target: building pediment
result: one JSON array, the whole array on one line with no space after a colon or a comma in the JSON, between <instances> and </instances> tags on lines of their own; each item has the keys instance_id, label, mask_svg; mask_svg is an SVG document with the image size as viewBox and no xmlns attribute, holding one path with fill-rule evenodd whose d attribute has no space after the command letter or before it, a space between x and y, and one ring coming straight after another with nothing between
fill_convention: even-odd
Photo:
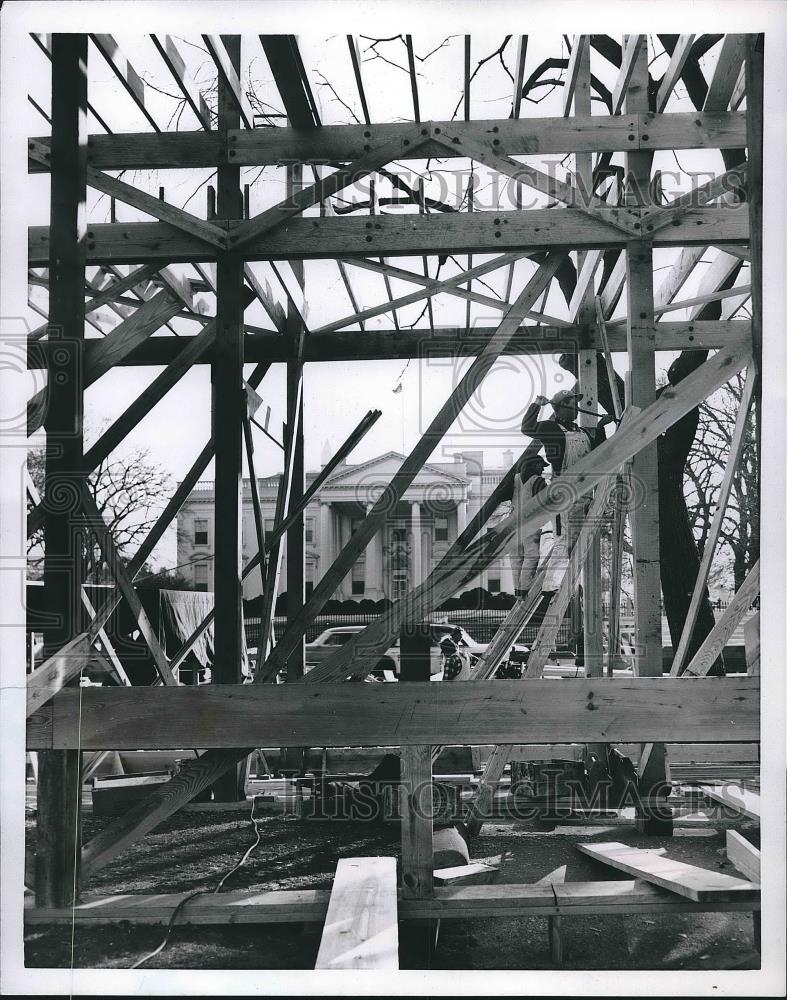
<instances>
[{"instance_id":1,"label":"building pediment","mask_svg":"<svg viewBox=\"0 0 787 1000\"><path fill-rule=\"evenodd\" d=\"M369 484L378 485L386 485L399 470L405 458L402 454L392 451L362 463L341 466L334 471L325 484L327 488ZM466 477L450 471L445 465L426 463L417 475L411 488L426 487L435 488L436 483L461 491L470 484L470 480Z\"/></svg>"}]
</instances>

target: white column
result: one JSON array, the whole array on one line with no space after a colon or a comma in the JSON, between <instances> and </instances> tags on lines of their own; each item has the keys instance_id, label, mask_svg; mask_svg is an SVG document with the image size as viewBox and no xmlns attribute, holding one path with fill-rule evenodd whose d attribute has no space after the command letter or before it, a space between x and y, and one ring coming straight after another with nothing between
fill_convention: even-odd
<instances>
[{"instance_id":1,"label":"white column","mask_svg":"<svg viewBox=\"0 0 787 1000\"><path fill-rule=\"evenodd\" d=\"M457 537L465 530L467 523L467 512L468 500L460 500L457 504L456 510L457 524Z\"/></svg>"},{"instance_id":2,"label":"white column","mask_svg":"<svg viewBox=\"0 0 787 1000\"><path fill-rule=\"evenodd\" d=\"M378 531L372 539L365 552L366 564L366 573L365 588L367 596L371 596L371 592L378 590L382 596L382 581L381 577L382 561L382 533ZM369 501L366 505L367 514L375 505Z\"/></svg>"},{"instance_id":3,"label":"white column","mask_svg":"<svg viewBox=\"0 0 787 1000\"><path fill-rule=\"evenodd\" d=\"M319 557L319 579L325 574L332 564L333 560L333 520L330 502L321 501L319 507L318 547Z\"/></svg>"},{"instance_id":4,"label":"white column","mask_svg":"<svg viewBox=\"0 0 787 1000\"><path fill-rule=\"evenodd\" d=\"M418 501L411 501L411 527L412 541L411 564L411 586L418 586L422 581L422 551L421 528L420 505Z\"/></svg>"}]
</instances>

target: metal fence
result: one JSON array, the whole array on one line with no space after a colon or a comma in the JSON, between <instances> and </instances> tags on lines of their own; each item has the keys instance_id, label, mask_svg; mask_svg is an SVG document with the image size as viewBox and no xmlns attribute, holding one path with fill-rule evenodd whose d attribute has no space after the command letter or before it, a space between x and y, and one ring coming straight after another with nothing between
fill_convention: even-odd
<instances>
[{"instance_id":1,"label":"metal fence","mask_svg":"<svg viewBox=\"0 0 787 1000\"><path fill-rule=\"evenodd\" d=\"M500 610L458 610L453 612L433 613L426 620L436 623L446 622L462 626L472 638L479 642L487 643L491 641L508 612ZM379 615L368 614L346 615L320 615L307 627L306 641L311 642L327 628L352 625L367 625L377 620ZM261 618L248 618L245 622L247 644L252 647L258 644ZM538 630L537 626L526 626L519 641L531 645L535 640ZM286 629L286 616L276 616L273 621L275 638L279 639ZM557 639L557 646L567 643L569 636L569 623L565 620L561 625Z\"/></svg>"}]
</instances>

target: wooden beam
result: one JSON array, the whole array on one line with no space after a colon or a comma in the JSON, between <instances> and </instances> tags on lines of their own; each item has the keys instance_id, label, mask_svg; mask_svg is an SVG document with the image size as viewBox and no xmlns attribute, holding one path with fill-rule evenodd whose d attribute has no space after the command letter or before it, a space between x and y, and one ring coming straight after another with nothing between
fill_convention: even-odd
<instances>
[{"instance_id":1,"label":"wooden beam","mask_svg":"<svg viewBox=\"0 0 787 1000\"><path fill-rule=\"evenodd\" d=\"M404 493L434 449L520 324L524 314L552 279L560 264L560 258L553 256L538 269L507 313L496 333L470 367L430 424L350 541L321 579L301 612L287 630L272 653L265 669L274 673L282 666L289 654L300 641L308 623L332 595L360 554L387 520L397 501Z\"/></svg>"},{"instance_id":2,"label":"wooden beam","mask_svg":"<svg viewBox=\"0 0 787 1000\"><path fill-rule=\"evenodd\" d=\"M396 859L392 857L341 858L337 865L315 967L316 969L395 970L399 969L397 902Z\"/></svg>"},{"instance_id":3,"label":"wooden beam","mask_svg":"<svg viewBox=\"0 0 787 1000\"><path fill-rule=\"evenodd\" d=\"M734 867L753 883L760 884L761 874L761 854L759 849L737 831L733 830L726 830L726 851L727 857Z\"/></svg>"},{"instance_id":4,"label":"wooden beam","mask_svg":"<svg viewBox=\"0 0 787 1000\"><path fill-rule=\"evenodd\" d=\"M759 559L749 572L728 606L681 675L700 677L705 676L726 645L730 637L737 627L760 591Z\"/></svg>"},{"instance_id":5,"label":"wooden beam","mask_svg":"<svg viewBox=\"0 0 787 1000\"><path fill-rule=\"evenodd\" d=\"M642 49L646 42L646 35L626 35L624 42L621 65L612 96L613 113L619 114L628 96L628 91L631 80ZM630 108L626 104L625 113L626 117L630 116L632 110L642 110Z\"/></svg>"},{"instance_id":6,"label":"wooden beam","mask_svg":"<svg viewBox=\"0 0 787 1000\"><path fill-rule=\"evenodd\" d=\"M756 900L759 896L759 887L749 882L718 872L696 867L644 850L629 847L624 844L612 842L601 844L578 844L578 849L593 859L695 901L705 901Z\"/></svg>"},{"instance_id":7,"label":"wooden beam","mask_svg":"<svg viewBox=\"0 0 787 1000\"><path fill-rule=\"evenodd\" d=\"M637 216L624 208L610 207L602 200L592 195L589 185L583 190L535 167L522 163L499 151L493 144L499 140L480 139L461 137L452 129L440 129L435 139L445 148L463 149L468 156L490 168L508 176L518 184L527 186L547 196L563 203L631 236L636 235L641 227Z\"/></svg>"},{"instance_id":8,"label":"wooden beam","mask_svg":"<svg viewBox=\"0 0 787 1000\"><path fill-rule=\"evenodd\" d=\"M520 119L523 85L524 73L527 51L528 35L519 35L517 43L517 49L515 70L514 77L514 87L512 107L512 119Z\"/></svg>"},{"instance_id":9,"label":"wooden beam","mask_svg":"<svg viewBox=\"0 0 787 1000\"><path fill-rule=\"evenodd\" d=\"M711 785L699 785L704 795L740 815L759 823L761 818L761 805L759 792L736 785L725 784L717 786Z\"/></svg>"},{"instance_id":10,"label":"wooden beam","mask_svg":"<svg viewBox=\"0 0 787 1000\"><path fill-rule=\"evenodd\" d=\"M84 469L89 473L98 467L170 390L191 368L194 363L214 344L216 335L216 321L212 320L198 336L189 339L187 347L140 394L98 439L85 454Z\"/></svg>"},{"instance_id":11,"label":"wooden beam","mask_svg":"<svg viewBox=\"0 0 787 1000\"><path fill-rule=\"evenodd\" d=\"M484 818L489 815L495 790L509 760L512 749L512 744L501 744L494 747L487 761L478 786L470 803L466 814L464 828L468 837L475 837L480 833Z\"/></svg>"},{"instance_id":12,"label":"wooden beam","mask_svg":"<svg viewBox=\"0 0 787 1000\"><path fill-rule=\"evenodd\" d=\"M142 78L123 54L112 35L91 33L89 37L106 61L134 102L156 133L162 133L161 129L147 107L145 101L145 85Z\"/></svg>"},{"instance_id":13,"label":"wooden beam","mask_svg":"<svg viewBox=\"0 0 787 1000\"><path fill-rule=\"evenodd\" d=\"M419 328L398 331L394 329L368 330L363 333L352 331L306 338L303 355L304 362L314 363L351 360L404 359L411 357L463 357L478 354L496 328L485 326L474 327L469 336L463 324L459 327L436 327L434 336L427 329ZM726 348L751 341L749 320L686 320L671 322L660 321L656 326L655 349L662 351L700 350ZM522 325L502 353L506 355L529 355L573 353L587 344L588 349L603 350L602 342L595 328L583 331L579 326L544 326ZM119 366L167 365L177 359L196 338L192 335L153 337L118 362ZM295 356L296 347L273 331L268 331L246 324L245 355L247 363L287 361ZM45 367L52 349L45 341L28 346L28 368L33 370ZM616 322L607 325L609 349L614 353L626 351L626 330ZM200 365L212 362L213 349L209 347L194 363ZM95 337L85 343L85 355L89 358L99 341ZM212 320L204 317L205 325Z\"/></svg>"},{"instance_id":14,"label":"wooden beam","mask_svg":"<svg viewBox=\"0 0 787 1000\"><path fill-rule=\"evenodd\" d=\"M244 125L248 129L253 129L253 114L247 97L240 79L240 55L236 58L230 46L227 42L227 38L237 38L241 36L229 36L213 34L202 34L202 38L216 66L219 77L220 85L224 87L228 96ZM239 122L233 125L228 124L226 128L239 128Z\"/></svg>"},{"instance_id":15,"label":"wooden beam","mask_svg":"<svg viewBox=\"0 0 787 1000\"><path fill-rule=\"evenodd\" d=\"M744 625L744 641L747 672L752 675L756 675L760 673L760 661L761 657L760 642L760 614L758 610L756 615L752 616Z\"/></svg>"},{"instance_id":16,"label":"wooden beam","mask_svg":"<svg viewBox=\"0 0 787 1000\"><path fill-rule=\"evenodd\" d=\"M288 624L296 618L305 601L305 525L303 500L305 489L304 438L304 372L302 357L287 362L286 379L287 410L286 447L291 454L291 477L287 502L279 522L289 518L290 524L286 536L287 564L286 583ZM305 668L305 635L289 657L287 667L287 681L292 682L303 676ZM292 341L302 344L307 333L303 315L293 314L288 317L287 333ZM303 174L300 164L287 167L287 194L290 198L303 187ZM295 283L305 301L305 271L303 262L294 262L292 268ZM268 651L261 650L259 656L260 664Z\"/></svg>"},{"instance_id":17,"label":"wooden beam","mask_svg":"<svg viewBox=\"0 0 787 1000\"><path fill-rule=\"evenodd\" d=\"M494 680L455 684L420 684L356 685L351 699L342 684L245 685L240 699L237 690L225 685L65 689L29 720L28 749L154 749L180 745L222 749L231 741L246 746L420 746L425 738L445 744L483 744L498 740L514 743L549 741L556 731L572 742L621 742L644 739L728 741L759 739L759 678L733 674L725 678L698 678L681 683L669 678L622 678L606 685L597 678L577 679L566 685ZM204 755L193 765L209 763L213 756Z\"/></svg>"},{"instance_id":18,"label":"wooden beam","mask_svg":"<svg viewBox=\"0 0 787 1000\"><path fill-rule=\"evenodd\" d=\"M408 34L405 37L405 41L407 53L410 82L413 105L414 120L417 122L421 121L420 112L417 77L412 36Z\"/></svg>"},{"instance_id":19,"label":"wooden beam","mask_svg":"<svg viewBox=\"0 0 787 1000\"><path fill-rule=\"evenodd\" d=\"M82 555L83 539L74 502L79 465L83 451L83 383L80 371L85 319L84 300L87 81L89 48L85 34L55 34L52 38L52 166L50 204L51 258L48 262L50 282L50 335L56 344L59 361L50 371L45 407L35 426L45 426L47 438L44 495L44 592L51 623L45 630L45 648L50 654L74 638L81 625L81 597L84 569ZM81 803L81 756L78 746L65 753L44 753L39 759L35 898L38 906L67 906L78 900L80 885ZM63 494L71 500L62 504Z\"/></svg>"},{"instance_id":20,"label":"wooden beam","mask_svg":"<svg viewBox=\"0 0 787 1000\"><path fill-rule=\"evenodd\" d=\"M578 78L580 74L580 67L585 58L586 53L589 57L589 35L573 35L573 46L570 57L562 96L563 116L568 117L570 113ZM583 109L581 113L590 114ZM577 107L577 112L581 111Z\"/></svg>"},{"instance_id":21,"label":"wooden beam","mask_svg":"<svg viewBox=\"0 0 787 1000\"><path fill-rule=\"evenodd\" d=\"M572 632L575 636L582 630L584 668L586 676L601 676L603 669L602 628L601 557L599 533L593 533L582 570L582 603L578 594L572 595L571 608ZM578 352L578 384L582 397L582 407L579 416L579 426L593 433L598 422L598 356L596 350L584 349ZM580 62L574 102L575 113L588 115L592 112L590 50L589 45ZM580 297L575 315L583 326L593 326L595 319L595 304L591 277ZM575 154L577 182L585 192L593 189L593 163L591 154ZM580 287L582 270L590 257L592 266L597 266L600 258L593 262L593 252L576 254L579 273L576 292ZM617 203L617 181L614 177L606 198L613 204Z\"/></svg>"},{"instance_id":22,"label":"wooden beam","mask_svg":"<svg viewBox=\"0 0 787 1000\"><path fill-rule=\"evenodd\" d=\"M289 114L293 127L231 130L224 145L215 130L150 134L96 134L89 137L89 163L97 169L107 170L215 167L219 165L258 166L295 162L328 164L357 159L371 142L378 144L401 137L412 129L412 123L394 123L305 127L294 127L295 117ZM719 149L746 147L745 111L665 113L643 113L584 116L432 122L438 127L454 130L457 135L480 138L494 134L509 155L563 154L577 152L625 152L642 149ZM444 149L432 138L427 138L422 149L407 151L400 159L439 156L445 158L463 156L463 152ZM47 167L31 161L28 168L34 172L46 171ZM37 136L36 142L48 142L46 136Z\"/></svg>"},{"instance_id":23,"label":"wooden beam","mask_svg":"<svg viewBox=\"0 0 787 1000\"><path fill-rule=\"evenodd\" d=\"M305 130L314 129L321 126L318 105L306 74L295 35L258 35L289 120L295 128Z\"/></svg>"},{"instance_id":24,"label":"wooden beam","mask_svg":"<svg viewBox=\"0 0 787 1000\"><path fill-rule=\"evenodd\" d=\"M564 208L492 213L488 212L439 214L426 217L393 214L378 217L371 231L364 219L354 217L291 219L287 225L248 241L242 252L245 260L314 259L324 257L410 256L442 253L447 245L457 253L526 253L557 247L565 249L623 248L626 235L580 209ZM174 260L187 263L211 260L215 254L203 242L190 235L178 233L164 223L108 224L91 226L94 237L87 249L87 263L143 263ZM747 214L714 205L690 210L675 224L654 233L654 247L746 243L750 237ZM48 227L30 227L28 257L30 267L46 266L49 253ZM604 208L598 214L616 211Z\"/></svg>"},{"instance_id":25,"label":"wooden beam","mask_svg":"<svg viewBox=\"0 0 787 1000\"><path fill-rule=\"evenodd\" d=\"M444 292L468 298L470 293L458 288L459 284L478 276L490 273L521 257L519 254L505 254L492 260L467 269L452 277L441 281L415 275L410 277L411 272L405 272L399 268L394 268L389 265L376 265L366 260L360 261L348 260L349 263L372 270L380 270L392 276L422 285L422 290L406 294L384 303L332 322L312 331L312 335L321 336L373 317L387 313L422 300ZM495 308L505 311L510 305L506 302L493 300ZM535 313L531 310L526 313L527 318L541 317L541 313Z\"/></svg>"},{"instance_id":26,"label":"wooden beam","mask_svg":"<svg viewBox=\"0 0 787 1000\"><path fill-rule=\"evenodd\" d=\"M745 161L739 165L715 177L697 188L692 187L688 192L676 198L665 206L655 208L641 218L642 227L645 232L650 234L667 225L671 224L690 208L708 204L718 199L734 197L746 186L747 166Z\"/></svg>"},{"instance_id":27,"label":"wooden beam","mask_svg":"<svg viewBox=\"0 0 787 1000\"><path fill-rule=\"evenodd\" d=\"M358 44L353 35L346 35L350 55L355 79L361 104L363 117L364 122L368 125L372 122L368 108L366 91L363 83L362 70L362 62Z\"/></svg>"},{"instance_id":28,"label":"wooden beam","mask_svg":"<svg viewBox=\"0 0 787 1000\"><path fill-rule=\"evenodd\" d=\"M117 279L109 284L106 288L90 298L85 302L85 312L91 312L119 297L123 292L134 289L156 275L161 269L161 265L144 265L137 268L125 277Z\"/></svg>"},{"instance_id":29,"label":"wooden beam","mask_svg":"<svg viewBox=\"0 0 787 1000\"><path fill-rule=\"evenodd\" d=\"M604 485L597 487L595 496L577 536L569 558L569 562L559 588L555 593L545 614L536 639L528 656L525 676L529 678L537 678L541 676L548 657L554 648L558 632L564 618L572 594L579 580L580 573L588 556L594 538L600 529L608 502L608 488Z\"/></svg>"},{"instance_id":30,"label":"wooden beam","mask_svg":"<svg viewBox=\"0 0 787 1000\"><path fill-rule=\"evenodd\" d=\"M569 882L562 884L508 884L437 887L430 899L399 899L398 910L400 919L447 919L547 917L551 915L578 916L633 914L648 917L655 913L678 913L759 911L760 899L725 902L697 902L639 880L630 879L625 881ZM178 923L201 925L292 923L323 923L328 910L330 890L241 890L196 896L179 909ZM61 924L102 925L122 920L133 924L168 925L175 909L188 893L150 895L140 894L102 896L91 894L73 908L39 909L26 900L24 920L30 927Z\"/></svg>"},{"instance_id":31,"label":"wooden beam","mask_svg":"<svg viewBox=\"0 0 787 1000\"><path fill-rule=\"evenodd\" d=\"M204 129L211 130L211 120L210 111L203 95L196 87L190 77L183 59L172 36L167 34L160 36L151 33L150 37L191 109Z\"/></svg>"},{"instance_id":32,"label":"wooden beam","mask_svg":"<svg viewBox=\"0 0 787 1000\"><path fill-rule=\"evenodd\" d=\"M342 167L311 185L300 189L288 198L235 227L229 236L230 244L236 249L258 238L272 229L353 183L384 166L409 149L415 149L424 142L420 130L413 129L400 139L378 146L370 146L367 152L346 166Z\"/></svg>"},{"instance_id":33,"label":"wooden beam","mask_svg":"<svg viewBox=\"0 0 787 1000\"><path fill-rule=\"evenodd\" d=\"M433 894L433 875L432 768L431 745L420 745L401 746L401 780L399 786L399 809L401 822L402 875L401 890L404 898L426 898ZM400 686L404 692L425 687L430 690L432 685L410 684L405 683Z\"/></svg>"},{"instance_id":34,"label":"wooden beam","mask_svg":"<svg viewBox=\"0 0 787 1000\"><path fill-rule=\"evenodd\" d=\"M726 461L724 476L720 487L713 519L704 547L683 629L670 671L671 676L679 676L686 660L700 607L705 594L712 561L719 538L728 500L734 479L749 418L749 410L754 390L756 376L753 365L748 372Z\"/></svg>"},{"instance_id":35,"label":"wooden beam","mask_svg":"<svg viewBox=\"0 0 787 1000\"><path fill-rule=\"evenodd\" d=\"M746 52L746 34L724 34L716 64L702 111L726 111L729 106L741 67L744 61Z\"/></svg>"},{"instance_id":36,"label":"wooden beam","mask_svg":"<svg viewBox=\"0 0 787 1000\"><path fill-rule=\"evenodd\" d=\"M302 346L306 338L303 330L294 338L299 346L299 352L294 360L299 376L293 379L288 389L287 400L288 409L283 473L278 486L274 522L274 531L268 541L270 548L267 574L264 587L261 631L254 674L256 680L274 679L284 661L274 669L269 667L267 661L273 637L273 620L278 592L282 563L283 548L281 544L282 526L288 517L303 510L291 505L294 478L298 469L302 470L298 434L290 432L301 425L301 408L303 404L303 383L301 359ZM302 645L302 641L293 643L292 652Z\"/></svg>"},{"instance_id":37,"label":"wooden beam","mask_svg":"<svg viewBox=\"0 0 787 1000\"><path fill-rule=\"evenodd\" d=\"M671 303L695 267L701 260L708 248L700 246L684 248L677 259L671 266L661 284L654 294L654 307L658 308Z\"/></svg>"},{"instance_id":38,"label":"wooden beam","mask_svg":"<svg viewBox=\"0 0 787 1000\"><path fill-rule=\"evenodd\" d=\"M762 372L762 310L763 180L763 127L764 39L762 34L746 36L745 66L747 133L748 158L751 165L747 196L750 229L752 298L752 330L754 362L758 372ZM758 454L760 450L761 403L760 398L761 390L758 390L757 404Z\"/></svg>"},{"instance_id":39,"label":"wooden beam","mask_svg":"<svg viewBox=\"0 0 787 1000\"><path fill-rule=\"evenodd\" d=\"M684 67L692 48L696 35L692 34L686 34L679 37L676 47L673 51L666 71L661 80L656 99L656 112L664 111L671 95L683 72Z\"/></svg>"},{"instance_id":40,"label":"wooden beam","mask_svg":"<svg viewBox=\"0 0 787 1000\"><path fill-rule=\"evenodd\" d=\"M144 303L131 315L120 323L102 340L98 341L88 363L82 366L81 383L83 389L91 385L148 338L179 311L180 304L172 300L168 291L161 291L155 297ZM27 404L28 436L36 432L44 423L49 386L34 395ZM84 309L84 299L80 289L80 301ZM52 314L50 309L50 327L52 324Z\"/></svg>"},{"instance_id":41,"label":"wooden beam","mask_svg":"<svg viewBox=\"0 0 787 1000\"><path fill-rule=\"evenodd\" d=\"M242 577L243 415L246 411L246 395L243 376L244 353L244 271L242 258L233 251L218 255L216 268L217 306L215 352L211 375L211 424L215 453L214 528L214 661L212 671L212 684L232 685L241 683L244 652ZM241 35L208 36L202 35L219 69L217 126L220 133L238 127L242 116L247 127L252 125L239 82L241 67ZM217 215L221 220L242 219L243 209L239 167L223 166L217 170ZM228 770L212 787L215 800L229 802L244 798L238 768Z\"/></svg>"},{"instance_id":42,"label":"wooden beam","mask_svg":"<svg viewBox=\"0 0 787 1000\"><path fill-rule=\"evenodd\" d=\"M87 526L95 534L103 556L116 583L127 603L155 663L156 669L162 682L166 685L177 686L177 681L170 669L166 656L133 584L130 575L124 566L110 530L106 525L86 481L82 480L80 484L80 499Z\"/></svg>"}]
</instances>

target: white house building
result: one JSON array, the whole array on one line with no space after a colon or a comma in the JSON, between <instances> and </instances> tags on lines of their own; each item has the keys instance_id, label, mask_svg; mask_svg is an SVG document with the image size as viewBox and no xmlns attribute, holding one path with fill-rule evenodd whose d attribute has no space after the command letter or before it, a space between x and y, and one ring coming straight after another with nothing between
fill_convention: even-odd
<instances>
[{"instance_id":1,"label":"white house building","mask_svg":"<svg viewBox=\"0 0 787 1000\"><path fill-rule=\"evenodd\" d=\"M504 452L505 467L483 470L483 451L454 455L454 462L425 464L395 510L334 594L335 599L395 599L424 580L498 483L513 461L513 452ZM305 510L305 555L307 596L340 551L405 459L402 454L390 452L358 464L340 463ZM201 482L195 487L179 513L177 525L177 562L181 572L199 590L213 590L214 492L213 482ZM512 592L513 580L507 556L466 587L481 586L493 592ZM243 565L258 552L250 488L245 480L243 502ZM273 529L279 475L259 479L260 498L266 533ZM244 582L243 595L247 600L261 593L261 574L255 569ZM286 547L279 590L286 589ZM318 473L306 472L307 489ZM507 512L507 503L499 514Z\"/></svg>"}]
</instances>

